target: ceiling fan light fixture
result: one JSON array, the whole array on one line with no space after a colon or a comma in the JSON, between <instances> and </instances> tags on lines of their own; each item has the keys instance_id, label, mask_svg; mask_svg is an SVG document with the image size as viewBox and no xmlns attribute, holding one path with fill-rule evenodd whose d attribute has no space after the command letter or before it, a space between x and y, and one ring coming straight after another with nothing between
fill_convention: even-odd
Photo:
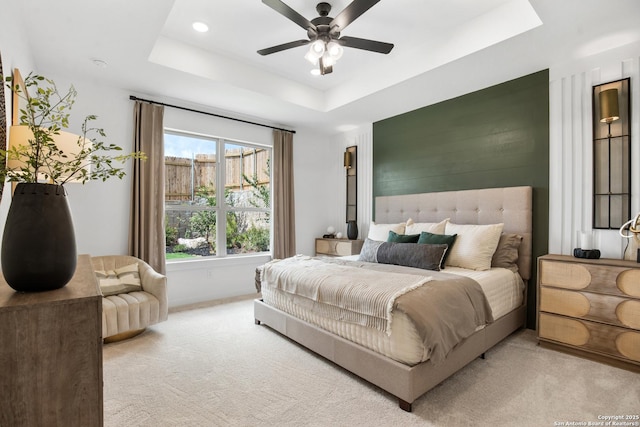
<instances>
[{"instance_id":1,"label":"ceiling fan light fixture","mask_svg":"<svg viewBox=\"0 0 640 427\"><path fill-rule=\"evenodd\" d=\"M318 56L318 58L323 55L326 49L325 44L325 42L321 40L316 40L311 44L310 51L312 52Z\"/></svg>"},{"instance_id":2,"label":"ceiling fan light fixture","mask_svg":"<svg viewBox=\"0 0 640 427\"><path fill-rule=\"evenodd\" d=\"M329 56L333 58L335 62L336 61L339 60L342 56L344 51L343 47L338 43L334 41L332 41L327 44L327 49Z\"/></svg>"},{"instance_id":3,"label":"ceiling fan light fixture","mask_svg":"<svg viewBox=\"0 0 640 427\"><path fill-rule=\"evenodd\" d=\"M319 68L314 68L310 70L311 75L316 76L320 76L321 74L321 72Z\"/></svg>"},{"instance_id":4,"label":"ceiling fan light fixture","mask_svg":"<svg viewBox=\"0 0 640 427\"><path fill-rule=\"evenodd\" d=\"M332 73L336 61L342 58L344 47L354 48L378 53L387 54L393 49L394 44L353 37L342 37L341 32L357 18L381 0L353 0L334 18L328 17L332 6L324 1L317 4L316 10L320 16L309 20L280 0L262 0L262 2L306 31L307 38L286 43L259 50L257 53L263 56L309 44L310 48L305 55L305 59L317 66L321 75Z\"/></svg>"},{"instance_id":5,"label":"ceiling fan light fixture","mask_svg":"<svg viewBox=\"0 0 640 427\"><path fill-rule=\"evenodd\" d=\"M318 56L310 50L305 54L304 58L314 65L317 65L319 60L320 56Z\"/></svg>"},{"instance_id":6,"label":"ceiling fan light fixture","mask_svg":"<svg viewBox=\"0 0 640 427\"><path fill-rule=\"evenodd\" d=\"M329 53L330 52L325 52L325 53L322 57L322 61L325 67L332 67L336 62L336 58L332 57Z\"/></svg>"}]
</instances>

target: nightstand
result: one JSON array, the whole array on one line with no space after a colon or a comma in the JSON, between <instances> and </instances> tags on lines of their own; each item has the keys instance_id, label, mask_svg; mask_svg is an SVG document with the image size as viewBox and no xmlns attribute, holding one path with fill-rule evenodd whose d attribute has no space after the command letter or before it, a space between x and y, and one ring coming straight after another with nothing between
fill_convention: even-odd
<instances>
[{"instance_id":1,"label":"nightstand","mask_svg":"<svg viewBox=\"0 0 640 427\"><path fill-rule=\"evenodd\" d=\"M538 337L540 344L628 369L640 372L640 264L630 261L610 259L586 259L557 255L546 255L538 258Z\"/></svg>"},{"instance_id":2,"label":"nightstand","mask_svg":"<svg viewBox=\"0 0 640 427\"><path fill-rule=\"evenodd\" d=\"M315 249L316 255L331 256L346 256L359 254L363 245L363 240L336 239L328 238L316 238L315 243Z\"/></svg>"}]
</instances>

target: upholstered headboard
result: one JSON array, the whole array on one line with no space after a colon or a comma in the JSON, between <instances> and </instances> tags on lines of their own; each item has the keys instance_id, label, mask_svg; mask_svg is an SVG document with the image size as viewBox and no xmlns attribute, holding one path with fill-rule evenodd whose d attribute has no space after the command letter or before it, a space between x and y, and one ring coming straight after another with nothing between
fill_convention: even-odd
<instances>
[{"instance_id":1,"label":"upholstered headboard","mask_svg":"<svg viewBox=\"0 0 640 427\"><path fill-rule=\"evenodd\" d=\"M394 223L406 221L410 218L415 222L438 222L448 218L454 223L461 224L487 224L504 223L503 233L516 233L524 237L519 250L518 268L523 279L529 280L531 276L532 260L532 187L528 186L452 191L406 195L386 196L376 197L375 208L375 223Z\"/></svg>"}]
</instances>

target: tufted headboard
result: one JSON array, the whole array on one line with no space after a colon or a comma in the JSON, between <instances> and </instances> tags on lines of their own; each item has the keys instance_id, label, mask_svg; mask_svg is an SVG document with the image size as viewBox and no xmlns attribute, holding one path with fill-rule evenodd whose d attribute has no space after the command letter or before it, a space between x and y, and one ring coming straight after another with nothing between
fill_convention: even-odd
<instances>
[{"instance_id":1,"label":"tufted headboard","mask_svg":"<svg viewBox=\"0 0 640 427\"><path fill-rule=\"evenodd\" d=\"M375 223L396 223L403 222L411 218L415 222L438 222L448 218L454 223L461 224L487 224L504 223L503 233L516 233L524 237L519 250L518 266L520 274L524 280L529 280L531 276L532 260L532 187L528 186L512 187L438 192L407 195L383 196L376 197L375 206Z\"/></svg>"}]
</instances>

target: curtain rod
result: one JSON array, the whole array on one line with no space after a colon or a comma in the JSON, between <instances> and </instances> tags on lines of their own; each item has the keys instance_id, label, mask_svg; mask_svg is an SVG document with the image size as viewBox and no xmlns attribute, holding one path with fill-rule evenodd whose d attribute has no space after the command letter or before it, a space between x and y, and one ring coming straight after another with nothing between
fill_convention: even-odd
<instances>
[{"instance_id":1,"label":"curtain rod","mask_svg":"<svg viewBox=\"0 0 640 427\"><path fill-rule=\"evenodd\" d=\"M272 126L241 119L226 116L204 111L189 108L145 99L139 98L133 95L130 95L129 100L140 101L163 106L168 107L174 108L186 111L198 113L212 116L216 117L240 122L248 124L270 128L276 130L285 131L294 134L296 133L296 131Z\"/></svg>"}]
</instances>

